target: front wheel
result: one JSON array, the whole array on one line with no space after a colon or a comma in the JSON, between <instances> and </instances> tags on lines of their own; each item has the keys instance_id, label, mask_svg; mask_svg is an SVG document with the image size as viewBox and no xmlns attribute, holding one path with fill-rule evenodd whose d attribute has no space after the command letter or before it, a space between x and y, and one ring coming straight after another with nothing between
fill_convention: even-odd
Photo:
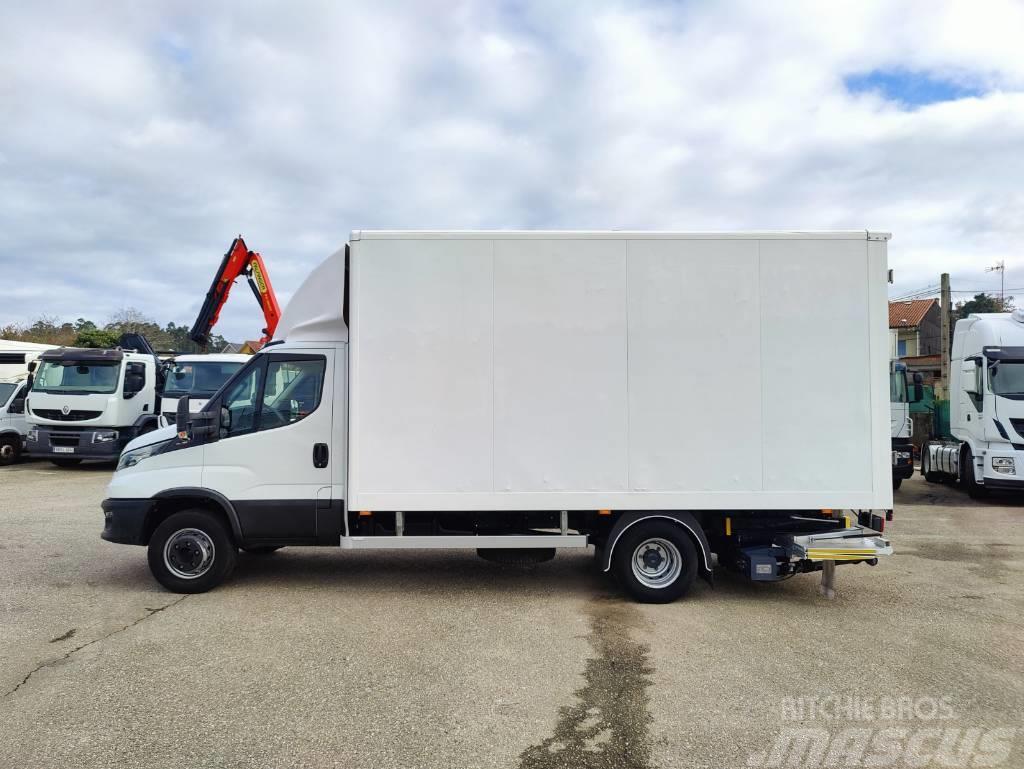
<instances>
[{"instance_id":1,"label":"front wheel","mask_svg":"<svg viewBox=\"0 0 1024 769\"><path fill-rule=\"evenodd\" d=\"M973 499L981 499L985 497L987 493L987 489L981 484L977 483L974 458L970 448L966 448L961 455L961 463L960 472L961 482L965 487L969 497Z\"/></svg>"},{"instance_id":2,"label":"front wheel","mask_svg":"<svg viewBox=\"0 0 1024 769\"><path fill-rule=\"evenodd\" d=\"M612 556L612 570L619 582L632 597L643 603L669 603L685 595L693 585L697 571L697 552L692 540L678 525L663 520L641 521L629 527L615 546Z\"/></svg>"},{"instance_id":3,"label":"front wheel","mask_svg":"<svg viewBox=\"0 0 1024 769\"><path fill-rule=\"evenodd\" d=\"M177 593L200 593L208 591L228 578L235 567L237 559L237 548L227 528L220 518L205 510L193 509L172 514L155 529L148 546L148 562L153 576L167 589Z\"/></svg>"},{"instance_id":4,"label":"front wheel","mask_svg":"<svg viewBox=\"0 0 1024 769\"><path fill-rule=\"evenodd\" d=\"M892 488L894 491L900 489L902 482L902 478L897 477L893 477L892 482Z\"/></svg>"},{"instance_id":5,"label":"front wheel","mask_svg":"<svg viewBox=\"0 0 1024 769\"><path fill-rule=\"evenodd\" d=\"M21 443L20 436L14 435L0 436L0 465L11 465L19 460L21 453Z\"/></svg>"}]
</instances>

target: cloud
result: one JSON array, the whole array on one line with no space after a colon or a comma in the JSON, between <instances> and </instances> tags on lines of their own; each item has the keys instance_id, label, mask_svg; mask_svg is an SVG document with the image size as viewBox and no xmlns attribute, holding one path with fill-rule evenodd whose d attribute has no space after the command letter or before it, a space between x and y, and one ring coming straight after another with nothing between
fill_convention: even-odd
<instances>
[{"instance_id":1,"label":"cloud","mask_svg":"<svg viewBox=\"0 0 1024 769\"><path fill-rule=\"evenodd\" d=\"M951 271L955 289L998 286L984 267L1005 258L1009 287L1024 268L1019 246L1024 236L1024 85L1024 7L1014 2L754 2L509 3L431 2L344 4L137 4L103 12L77 4L20 4L6 10L0 38L0 245L0 322L27 321L40 314L102 319L129 304L164 322L191 323L223 251L238 232L266 257L278 292L285 300L313 265L344 242L352 228L434 228L883 229L895 232L889 254L898 293L937 283L939 272ZM256 336L262 320L243 289L224 313L220 330L232 339Z\"/></svg>"}]
</instances>

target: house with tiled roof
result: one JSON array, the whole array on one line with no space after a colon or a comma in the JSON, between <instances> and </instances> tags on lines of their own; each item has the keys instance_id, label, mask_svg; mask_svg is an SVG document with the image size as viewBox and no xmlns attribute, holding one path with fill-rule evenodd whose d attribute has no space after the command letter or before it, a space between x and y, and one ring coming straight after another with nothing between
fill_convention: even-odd
<instances>
[{"instance_id":1,"label":"house with tiled roof","mask_svg":"<svg viewBox=\"0 0 1024 769\"><path fill-rule=\"evenodd\" d=\"M940 352L941 317L939 302L935 299L919 299L917 300L895 301L889 302L888 308L891 358L903 358L935 355Z\"/></svg>"}]
</instances>

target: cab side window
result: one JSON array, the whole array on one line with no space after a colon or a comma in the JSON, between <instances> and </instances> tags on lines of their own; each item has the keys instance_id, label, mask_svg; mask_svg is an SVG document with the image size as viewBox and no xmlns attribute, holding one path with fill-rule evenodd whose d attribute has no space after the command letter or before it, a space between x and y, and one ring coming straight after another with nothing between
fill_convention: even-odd
<instances>
[{"instance_id":1,"label":"cab side window","mask_svg":"<svg viewBox=\"0 0 1024 769\"><path fill-rule=\"evenodd\" d=\"M274 360L273 355L268 363L259 419L259 430L267 430L292 424L301 420L317 409L320 403L326 364L325 357L311 356L301 359Z\"/></svg>"},{"instance_id":2,"label":"cab side window","mask_svg":"<svg viewBox=\"0 0 1024 769\"><path fill-rule=\"evenodd\" d=\"M239 378L227 391L223 397L221 405L231 413L230 426L222 433L222 437L226 437L250 432L255 428L258 400L263 377L264 366L257 363Z\"/></svg>"}]
</instances>

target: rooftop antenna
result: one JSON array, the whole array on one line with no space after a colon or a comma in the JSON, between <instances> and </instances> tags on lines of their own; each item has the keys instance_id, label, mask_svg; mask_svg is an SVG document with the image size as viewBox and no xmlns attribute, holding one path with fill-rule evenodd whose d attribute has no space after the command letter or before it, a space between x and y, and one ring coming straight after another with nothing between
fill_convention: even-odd
<instances>
[{"instance_id":1,"label":"rooftop antenna","mask_svg":"<svg viewBox=\"0 0 1024 769\"><path fill-rule=\"evenodd\" d=\"M1004 292L1005 280L1005 264L1004 260L1000 260L996 265L986 268L985 272L992 272L999 271L1000 273L1001 286L1000 291L1000 312L1005 310Z\"/></svg>"}]
</instances>

